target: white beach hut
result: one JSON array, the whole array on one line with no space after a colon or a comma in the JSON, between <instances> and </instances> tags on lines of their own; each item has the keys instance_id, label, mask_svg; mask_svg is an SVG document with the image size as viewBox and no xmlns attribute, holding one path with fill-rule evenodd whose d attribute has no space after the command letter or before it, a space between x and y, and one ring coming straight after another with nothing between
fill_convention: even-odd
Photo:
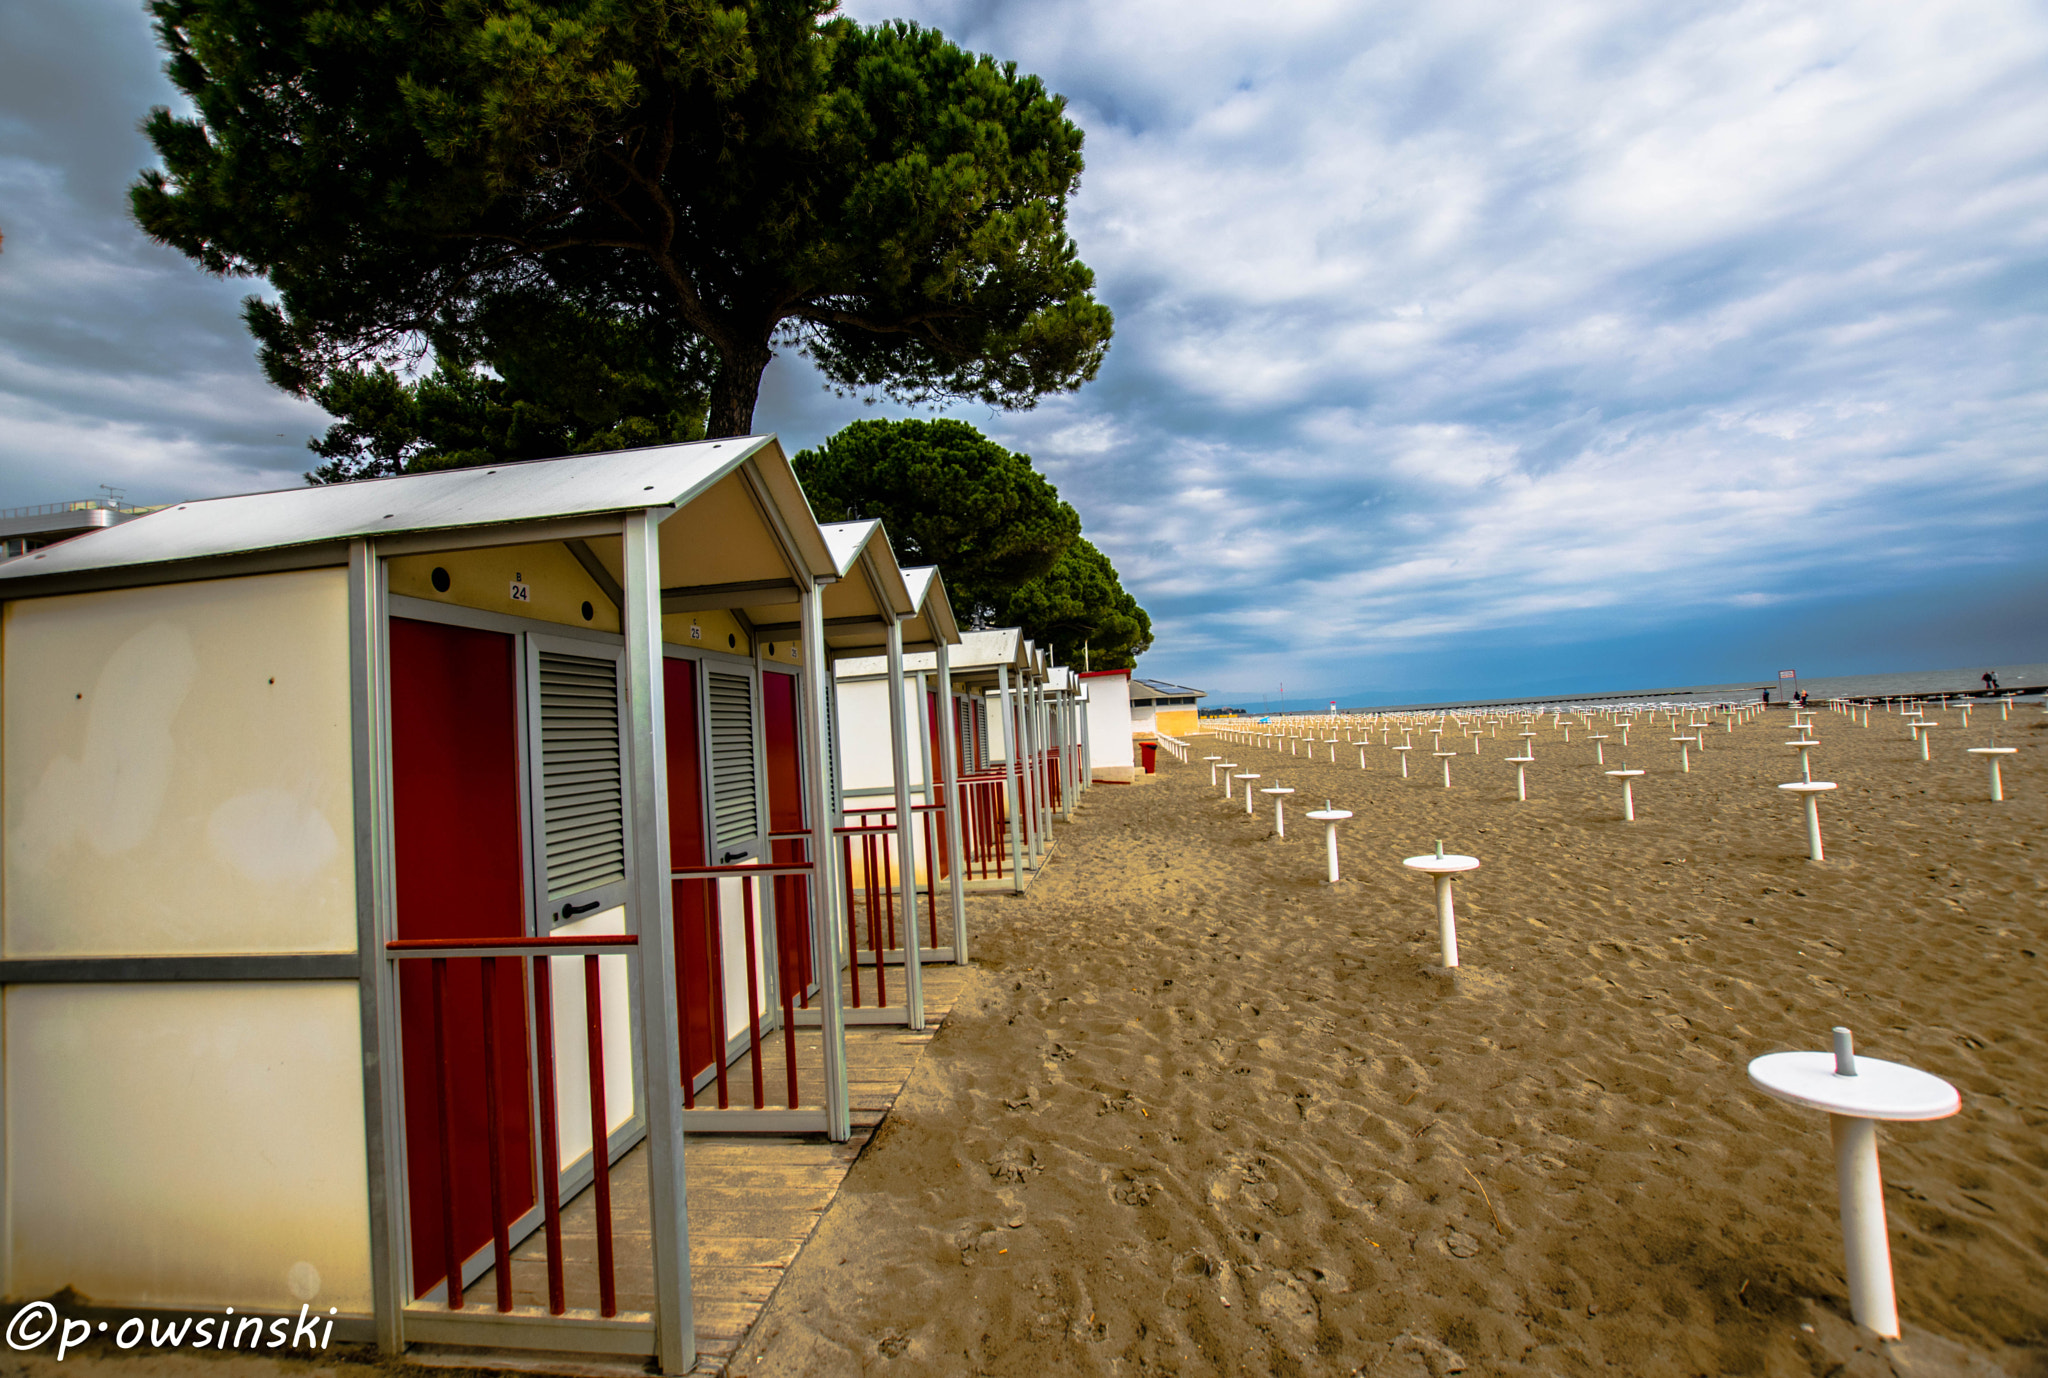
<instances>
[{"instance_id":1,"label":"white beach hut","mask_svg":"<svg viewBox=\"0 0 2048 1378\"><path fill-rule=\"evenodd\" d=\"M671 1374L694 1363L684 1128L848 1131L841 1027L832 877L806 860L831 854L833 817L821 797L827 634L839 619L898 620L908 609L888 581L848 581L773 438L742 438L185 503L0 564L1 985L4 989L5 1216L0 1291L16 1302L57 1292L122 1313L325 1314L342 1338L642 1357ZM817 1028L803 1086L794 1050L762 1096L761 1041L778 1025L790 1050L801 1022ZM645 1218L613 1234L608 1180L634 1154ZM752 1107L695 1106L715 1079L721 1105L735 1048L753 1057ZM547 1245L515 1283L510 1250L537 1233Z\"/></svg>"},{"instance_id":2,"label":"white beach hut","mask_svg":"<svg viewBox=\"0 0 2048 1378\"><path fill-rule=\"evenodd\" d=\"M1079 678L1085 694L1085 715L1088 755L1088 779L1094 782L1130 783L1136 775L1135 743L1131 697L1131 670L1083 671Z\"/></svg>"}]
</instances>

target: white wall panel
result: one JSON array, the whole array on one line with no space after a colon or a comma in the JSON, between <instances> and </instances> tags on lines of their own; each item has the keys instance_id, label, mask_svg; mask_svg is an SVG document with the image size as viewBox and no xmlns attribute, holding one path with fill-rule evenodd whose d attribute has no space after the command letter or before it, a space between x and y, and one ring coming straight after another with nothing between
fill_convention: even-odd
<instances>
[{"instance_id":1,"label":"white wall panel","mask_svg":"<svg viewBox=\"0 0 2048 1378\"><path fill-rule=\"evenodd\" d=\"M16 1297L41 1297L67 1286L100 1304L296 1310L301 1302L362 1315L370 1310L368 1209L357 986L352 982L232 983L11 986L4 998L8 1290Z\"/></svg>"},{"instance_id":2,"label":"white wall panel","mask_svg":"<svg viewBox=\"0 0 2048 1378\"><path fill-rule=\"evenodd\" d=\"M1131 767L1134 763L1132 710L1129 698L1129 680L1121 676L1104 676L1087 680L1089 696L1087 703L1090 760L1093 768Z\"/></svg>"},{"instance_id":3,"label":"white wall panel","mask_svg":"<svg viewBox=\"0 0 2048 1378\"><path fill-rule=\"evenodd\" d=\"M346 572L320 570L9 602L4 613L4 762L0 762L0 804L4 804L4 952L8 957L345 951L355 948Z\"/></svg>"},{"instance_id":4,"label":"white wall panel","mask_svg":"<svg viewBox=\"0 0 2048 1378\"><path fill-rule=\"evenodd\" d=\"M590 1151L591 1142L584 960L581 956L551 958L549 964L553 1022L559 1166L566 1168ZM600 956L599 969L607 1134L618 1131L638 1112L632 1056L636 1027L630 1001L633 980L629 957ZM626 933L625 908L615 907L552 929L551 937L581 937Z\"/></svg>"}]
</instances>

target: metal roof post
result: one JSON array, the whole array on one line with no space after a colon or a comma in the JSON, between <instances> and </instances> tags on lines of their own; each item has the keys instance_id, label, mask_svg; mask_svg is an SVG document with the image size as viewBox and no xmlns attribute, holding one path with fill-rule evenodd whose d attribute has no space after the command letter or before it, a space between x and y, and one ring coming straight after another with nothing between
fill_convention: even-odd
<instances>
[{"instance_id":1,"label":"metal roof post","mask_svg":"<svg viewBox=\"0 0 2048 1378\"><path fill-rule=\"evenodd\" d=\"M915 853L909 790L908 731L905 717L902 618L891 613L887 622L887 661L898 868L897 878L904 922L902 945L904 998L907 1009L907 1028L920 1031L925 1027L922 993L920 939L915 871ZM874 880L868 879L871 902L875 892Z\"/></svg>"},{"instance_id":2,"label":"metal roof post","mask_svg":"<svg viewBox=\"0 0 2048 1378\"><path fill-rule=\"evenodd\" d=\"M348 577L358 977L368 1184L372 1308L378 1349L392 1356L404 1352L403 1315L407 1294L407 1219L403 1173L402 1092L400 1084L397 973L385 950L385 940L396 935L391 903L393 882L385 580L374 542L359 539L350 543Z\"/></svg>"},{"instance_id":3,"label":"metal roof post","mask_svg":"<svg viewBox=\"0 0 2048 1378\"><path fill-rule=\"evenodd\" d=\"M678 1006L675 972L663 697L660 558L657 514L642 510L624 520L623 629L626 661L632 857L630 920L639 939L637 980L644 1052L650 1219L655 1301L655 1355L662 1374L685 1374L696 1362L684 1153Z\"/></svg>"},{"instance_id":4,"label":"metal roof post","mask_svg":"<svg viewBox=\"0 0 2048 1378\"><path fill-rule=\"evenodd\" d=\"M997 667L998 676L999 710L1003 715L1005 738L1006 815L1014 892L1021 894L1024 890L1022 871L1024 863L1019 833L1020 815L1023 803L1018 767L1019 749L1017 723L1018 715L1012 711L1012 693L1007 665L1000 663Z\"/></svg>"},{"instance_id":5,"label":"metal roof post","mask_svg":"<svg viewBox=\"0 0 2048 1378\"><path fill-rule=\"evenodd\" d=\"M813 867L811 933L820 990L819 1002L828 1136L837 1143L850 1139L850 1096L844 1054L844 1022L839 975L844 955L840 952L835 916L841 912L840 880L833 843L838 819L834 781L839 764L826 751L832 669L823 634L822 592L826 579L812 581L800 599L799 632L805 669L803 704L804 736L811 796L808 801Z\"/></svg>"},{"instance_id":6,"label":"metal roof post","mask_svg":"<svg viewBox=\"0 0 2048 1378\"><path fill-rule=\"evenodd\" d=\"M969 961L965 903L965 877L963 843L965 816L958 774L957 727L959 716L953 694L948 643L943 636L937 638L935 653L938 690L945 709L945 722L939 742L945 825L945 842L949 872L955 964L964 965Z\"/></svg>"}]
</instances>

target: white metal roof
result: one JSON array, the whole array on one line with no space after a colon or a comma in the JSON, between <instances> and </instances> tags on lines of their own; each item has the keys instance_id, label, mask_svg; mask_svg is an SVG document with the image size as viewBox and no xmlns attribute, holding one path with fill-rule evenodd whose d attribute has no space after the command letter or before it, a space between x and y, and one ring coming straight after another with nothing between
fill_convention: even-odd
<instances>
[{"instance_id":1,"label":"white metal roof","mask_svg":"<svg viewBox=\"0 0 2048 1378\"><path fill-rule=\"evenodd\" d=\"M877 592L882 601L891 604L898 615L914 615L917 609L887 535L878 519L866 519L845 523L826 524L819 527L840 579L846 579L865 551L882 586Z\"/></svg>"},{"instance_id":2,"label":"white metal roof","mask_svg":"<svg viewBox=\"0 0 2048 1378\"><path fill-rule=\"evenodd\" d=\"M902 572L913 603L918 610L918 620L925 624L931 639L943 639L951 645L961 642L961 634L939 569L936 565L905 568Z\"/></svg>"},{"instance_id":3,"label":"white metal roof","mask_svg":"<svg viewBox=\"0 0 2048 1378\"><path fill-rule=\"evenodd\" d=\"M762 473L780 505L806 504L774 436L753 436L422 473L324 486L310 486L182 503L0 564L0 580L230 556L369 536L516 523L686 504L751 456L773 457ZM810 559L825 557L812 521L790 522L792 533Z\"/></svg>"},{"instance_id":4,"label":"white metal roof","mask_svg":"<svg viewBox=\"0 0 2048 1378\"><path fill-rule=\"evenodd\" d=\"M962 631L958 645L949 646L949 668L956 674L980 670L993 671L998 665L1021 671L1027 664L1021 653L1024 642L1018 627ZM844 657L835 663L836 674L847 678L884 673L886 669L886 656ZM908 672L931 671L936 668L936 655L932 652L915 652L904 655L904 667Z\"/></svg>"}]
</instances>

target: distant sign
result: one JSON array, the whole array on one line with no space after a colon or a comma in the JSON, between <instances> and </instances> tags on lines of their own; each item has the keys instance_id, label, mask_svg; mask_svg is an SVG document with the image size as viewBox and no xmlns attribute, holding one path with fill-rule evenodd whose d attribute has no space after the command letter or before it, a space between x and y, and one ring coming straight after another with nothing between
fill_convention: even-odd
<instances>
[{"instance_id":1,"label":"distant sign","mask_svg":"<svg viewBox=\"0 0 2048 1378\"><path fill-rule=\"evenodd\" d=\"M1786 669L1778 672L1778 676L1780 680L1785 680L1796 679L1797 675L1796 670Z\"/></svg>"}]
</instances>

